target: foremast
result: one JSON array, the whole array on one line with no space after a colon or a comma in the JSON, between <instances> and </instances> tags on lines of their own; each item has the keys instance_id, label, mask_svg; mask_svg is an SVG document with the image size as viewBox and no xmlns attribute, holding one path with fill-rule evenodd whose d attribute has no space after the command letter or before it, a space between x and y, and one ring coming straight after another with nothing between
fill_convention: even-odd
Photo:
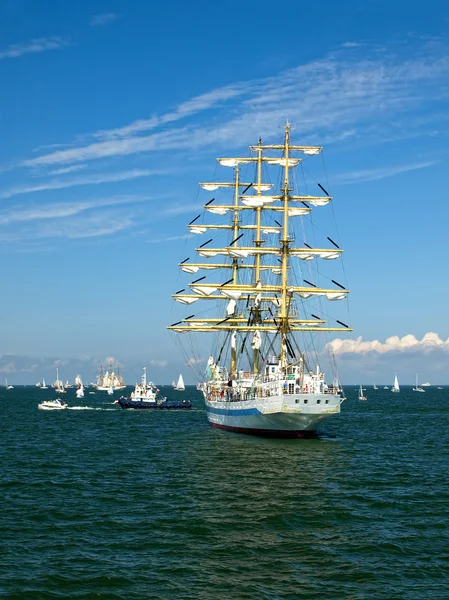
<instances>
[{"instance_id":1,"label":"foremast","mask_svg":"<svg viewBox=\"0 0 449 600\"><path fill-rule=\"evenodd\" d=\"M193 263L187 258L179 265L186 273L195 273L200 269L232 269L232 277L223 283L197 283L207 278L202 276L189 284L190 294L181 289L173 295L176 301L188 305L200 300L227 300L227 317L195 319L193 314L168 327L178 333L195 332L227 332L231 340L230 373L235 374L238 365L237 332L243 336L242 352L248 335L253 334L252 346L253 352L251 369L254 373L258 372L261 333L274 336L268 347L273 349L274 339L278 338L280 363L283 370L289 365L289 357L294 361L295 357L288 336L297 331L353 331L348 327L322 327L326 322L321 318L305 319L291 312L296 296L304 299L317 295L326 296L328 300L343 300L349 292L336 282L339 289L292 285L289 281L289 262L294 255L303 260L338 258L343 251L338 248L312 248L305 243L306 248L291 248L292 239L289 234L289 218L310 213L310 206L321 206L333 200L330 196L293 195L290 186L289 170L300 163L301 158L292 158L292 152L302 152L307 155L319 154L322 148L318 146L295 146L290 143L290 125L287 121L282 145L262 145L260 138L257 145L249 148L256 153L257 157L216 159L224 166L235 167L235 178L233 182L201 183L201 187L209 191L225 187L234 187L234 201L232 205L216 205L213 199L204 206L205 210L217 215L224 215L230 211L233 217L230 225L201 225L195 224L200 215L188 225L192 233L201 234L211 229L222 230L230 229L232 233L232 240L226 248L209 248L210 239L195 250L200 257L211 258L218 256L232 257L231 263ZM283 181L280 194L269 196L263 194L273 186L262 182L262 168L264 164L283 166ZM239 164L256 163L257 171L256 181L252 183L241 183ZM264 247L263 233L280 233L279 247ZM282 215L282 224L275 219L276 226L262 226L262 214L269 210L274 217ZM251 209L255 214L254 225L242 225L241 215ZM253 246L243 246L238 243L247 231L254 231ZM264 274L271 275L270 271L281 275L279 283L270 284ZM262 156L265 150L281 151L282 158ZM273 303L278 309L276 313L262 308L262 303ZM249 283L240 280L239 273L252 272ZM280 270L275 264L263 263L261 259L274 258L280 262ZM249 317L241 311L245 300ZM244 195L251 187L256 195ZM252 264L244 263L247 258L254 256ZM298 347L299 355L301 361L302 354ZM303 206L295 205L299 201Z\"/></svg>"}]
</instances>

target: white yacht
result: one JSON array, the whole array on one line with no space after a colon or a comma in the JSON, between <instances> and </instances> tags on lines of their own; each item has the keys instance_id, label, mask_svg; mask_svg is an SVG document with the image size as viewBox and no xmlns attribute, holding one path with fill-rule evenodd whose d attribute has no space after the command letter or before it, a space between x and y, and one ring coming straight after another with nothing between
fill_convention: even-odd
<instances>
[{"instance_id":1,"label":"white yacht","mask_svg":"<svg viewBox=\"0 0 449 600\"><path fill-rule=\"evenodd\" d=\"M174 388L177 391L184 391L185 389L185 385L184 383L182 374L180 374L177 382Z\"/></svg>"},{"instance_id":2,"label":"white yacht","mask_svg":"<svg viewBox=\"0 0 449 600\"><path fill-rule=\"evenodd\" d=\"M367 398L368 397L364 396L363 392L366 391L363 387L362 389L362 385L360 385L358 396L358 400L362 400L363 401L367 400Z\"/></svg>"},{"instance_id":3,"label":"white yacht","mask_svg":"<svg viewBox=\"0 0 449 600\"><path fill-rule=\"evenodd\" d=\"M54 399L56 400L49 400L41 402L38 406L39 409L44 410L62 410L67 408L68 407L67 403L64 402L58 399Z\"/></svg>"},{"instance_id":4,"label":"white yacht","mask_svg":"<svg viewBox=\"0 0 449 600\"><path fill-rule=\"evenodd\" d=\"M395 373L394 385L393 386L391 389L392 392L396 392L396 393L400 392L400 388L399 386L397 374Z\"/></svg>"},{"instance_id":5,"label":"white yacht","mask_svg":"<svg viewBox=\"0 0 449 600\"><path fill-rule=\"evenodd\" d=\"M418 385L418 372L416 375L416 380L415 387L411 390L414 391L424 393L425 393L425 390L423 388Z\"/></svg>"}]
</instances>

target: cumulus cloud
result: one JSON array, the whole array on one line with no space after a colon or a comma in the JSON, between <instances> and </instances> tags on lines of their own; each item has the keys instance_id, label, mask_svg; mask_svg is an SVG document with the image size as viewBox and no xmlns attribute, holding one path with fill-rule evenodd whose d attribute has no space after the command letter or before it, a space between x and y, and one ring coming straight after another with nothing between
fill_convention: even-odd
<instances>
[{"instance_id":1,"label":"cumulus cloud","mask_svg":"<svg viewBox=\"0 0 449 600\"><path fill-rule=\"evenodd\" d=\"M327 349L331 350L336 355L343 355L347 354L364 355L371 353L381 355L391 352L427 352L436 349L449 351L449 338L446 340L442 340L437 333L427 332L420 341L413 334L409 334L400 338L399 336L392 336L388 338L383 342L378 340L366 341L360 336L354 340L338 338L327 344Z\"/></svg>"}]
</instances>

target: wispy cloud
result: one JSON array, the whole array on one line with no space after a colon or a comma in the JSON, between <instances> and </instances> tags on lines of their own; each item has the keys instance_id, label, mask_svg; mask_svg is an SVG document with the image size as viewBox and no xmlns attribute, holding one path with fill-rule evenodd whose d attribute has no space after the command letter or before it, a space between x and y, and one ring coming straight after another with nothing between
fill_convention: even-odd
<instances>
[{"instance_id":1,"label":"wispy cloud","mask_svg":"<svg viewBox=\"0 0 449 600\"><path fill-rule=\"evenodd\" d=\"M160 238L151 238L147 240L147 243L163 243L182 239L186 239L188 238L188 234L184 234L184 235L171 236Z\"/></svg>"},{"instance_id":2,"label":"wispy cloud","mask_svg":"<svg viewBox=\"0 0 449 600\"><path fill-rule=\"evenodd\" d=\"M73 165L69 167L66 167L47 172L46 175L50 175L52 176L56 175L60 175L78 171L83 169L87 167L87 165L85 164L76 164L78 165Z\"/></svg>"},{"instance_id":3,"label":"wispy cloud","mask_svg":"<svg viewBox=\"0 0 449 600\"><path fill-rule=\"evenodd\" d=\"M149 364L154 367L162 368L166 366L168 364L166 360L157 360L153 359L149 361Z\"/></svg>"},{"instance_id":4,"label":"wispy cloud","mask_svg":"<svg viewBox=\"0 0 449 600\"><path fill-rule=\"evenodd\" d=\"M368 341L363 341L361 336L354 340L348 339L335 339L326 346L336 355L351 354L365 355L370 353L377 354L384 354L392 352L425 352L437 349L449 351L449 338L446 340L442 340L437 333L430 332L425 334L421 340L417 339L414 335L409 334L401 338L398 336L392 336L387 338L384 343L378 340Z\"/></svg>"},{"instance_id":5,"label":"wispy cloud","mask_svg":"<svg viewBox=\"0 0 449 600\"><path fill-rule=\"evenodd\" d=\"M138 169L132 170L113 173L96 174L82 177L62 179L53 179L38 185L26 185L16 186L0 192L0 199L7 199L19 195L49 190L61 189L87 185L96 185L106 183L119 182L127 180L155 175L161 175L167 172L160 170Z\"/></svg>"},{"instance_id":6,"label":"wispy cloud","mask_svg":"<svg viewBox=\"0 0 449 600\"><path fill-rule=\"evenodd\" d=\"M205 148L210 145L232 147L244 145L261 135L268 139L279 133L278 127L287 117L296 125L297 133L304 141L315 143L325 138L328 142L337 141L348 137L365 139L367 134L379 138L380 123L386 136L391 134L399 117L414 126L410 116L439 102L444 102L444 92L449 82L449 57L444 46L433 43L416 47L413 56L408 49L407 54L378 52L378 48L364 47L363 54L352 44L325 57L283 72L268 78L245 81L215 89L184 102L165 114L135 121L122 127L94 132L93 142L41 155L23 162L21 166L30 167L77 163L115 156L124 156L146 152ZM201 124L191 118L201 113ZM182 126L174 127L174 122L185 121ZM378 126L373 128L373 119Z\"/></svg>"},{"instance_id":7,"label":"wispy cloud","mask_svg":"<svg viewBox=\"0 0 449 600\"><path fill-rule=\"evenodd\" d=\"M6 244L10 244L40 240L76 239L100 237L113 235L134 227L135 223L133 216L127 213L115 213L110 210L108 214L104 212L86 215L73 216L69 219L56 219L42 222L38 228L32 224L22 229L8 232L4 234L0 232L0 243Z\"/></svg>"},{"instance_id":8,"label":"wispy cloud","mask_svg":"<svg viewBox=\"0 0 449 600\"><path fill-rule=\"evenodd\" d=\"M52 36L54 37L40 38L36 38L23 43L12 44L0 51L0 60L17 58L27 54L41 53L47 51L62 48L68 45L68 41L60 37Z\"/></svg>"},{"instance_id":9,"label":"wispy cloud","mask_svg":"<svg viewBox=\"0 0 449 600\"><path fill-rule=\"evenodd\" d=\"M84 212L102 209L114 206L129 206L152 200L151 196L133 195L120 195L122 196L109 197L89 200L73 201L45 204L47 205L24 206L0 213L0 225L6 225L14 223L24 223L45 220L62 219L74 216Z\"/></svg>"},{"instance_id":10,"label":"wispy cloud","mask_svg":"<svg viewBox=\"0 0 449 600\"><path fill-rule=\"evenodd\" d=\"M115 21L119 18L120 15L111 12L109 13L103 13L95 15L91 18L90 23L91 26L103 26L107 24L111 23Z\"/></svg>"},{"instance_id":11,"label":"wispy cloud","mask_svg":"<svg viewBox=\"0 0 449 600\"><path fill-rule=\"evenodd\" d=\"M339 174L333 177L333 182L342 185L359 183L378 180L394 176L399 174L421 169L429 167L439 163L436 161L424 161L415 163L409 164L382 167L355 171L348 173Z\"/></svg>"},{"instance_id":12,"label":"wispy cloud","mask_svg":"<svg viewBox=\"0 0 449 600\"><path fill-rule=\"evenodd\" d=\"M157 127L180 120L186 117L194 115L202 111L211 109L224 102L235 98L246 93L246 84L236 84L216 89L193 98L181 104L173 111L161 116L154 116L148 119L137 120L130 124L123 127L109 130L100 130L92 135L96 138L106 140L127 137L154 129Z\"/></svg>"}]
</instances>

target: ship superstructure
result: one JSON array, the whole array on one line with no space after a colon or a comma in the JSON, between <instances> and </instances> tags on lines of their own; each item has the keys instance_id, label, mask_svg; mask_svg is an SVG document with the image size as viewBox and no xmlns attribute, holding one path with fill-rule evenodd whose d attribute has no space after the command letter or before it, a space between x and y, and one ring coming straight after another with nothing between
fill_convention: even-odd
<instances>
[{"instance_id":1,"label":"ship superstructure","mask_svg":"<svg viewBox=\"0 0 449 600\"><path fill-rule=\"evenodd\" d=\"M201 300L218 307L218 313L210 316L207 308L198 309L201 315L189 315L168 327L177 334L215 333L215 343L206 368L206 377L197 387L203 392L209 422L216 427L243 433L281 437L301 437L315 431L326 418L340 412L340 405L343 399L337 377L328 385L317 359L313 365L308 357L310 347L304 343L305 335L329 332L353 331L344 323L337 320L338 326L328 325L311 302L321 299L332 301L345 300L349 290L331 278L329 286L321 287L306 279L301 265L339 259L343 250L328 236L331 247L313 247L307 243L298 246L294 233L297 217L309 217L313 207L326 206L332 199L323 186L319 184L321 195L294 193L292 171L301 164L302 158L320 154L322 147L293 145L290 139L291 127L287 122L283 144L250 146L251 155L246 158L219 158L218 162L223 166L234 168L235 176L232 182L206 182L199 185L207 191L227 189L233 193L233 203L219 204L213 199L206 202L205 211L218 216L230 215L229 223L211 224L199 222L200 214L187 225L191 233L201 235L213 230L218 239L228 239L221 247L212 246L212 237L195 249L200 261L185 259L179 265L183 272L200 276L172 296L177 302L189 306ZM252 164L255 168L254 182L242 180L240 170L242 164ZM265 174L272 166L281 171L278 183L274 185ZM209 272L223 272L222 278L215 276L212 282Z\"/></svg>"}]
</instances>

